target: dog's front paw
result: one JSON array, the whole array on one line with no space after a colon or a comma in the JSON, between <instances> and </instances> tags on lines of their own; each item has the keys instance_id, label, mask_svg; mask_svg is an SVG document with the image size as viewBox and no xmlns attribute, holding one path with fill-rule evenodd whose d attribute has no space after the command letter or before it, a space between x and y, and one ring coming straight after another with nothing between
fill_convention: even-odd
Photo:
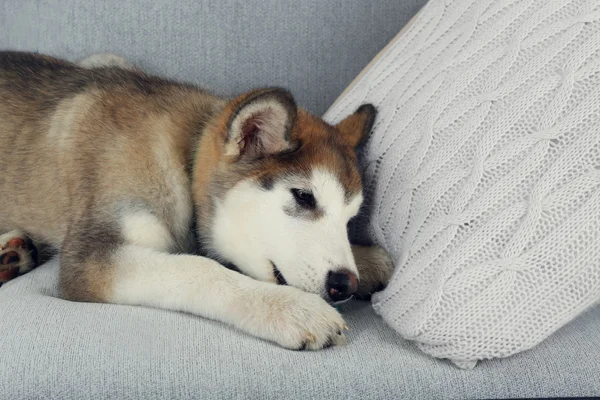
<instances>
[{"instance_id":1,"label":"dog's front paw","mask_svg":"<svg viewBox=\"0 0 600 400\"><path fill-rule=\"evenodd\" d=\"M36 263L36 250L31 241L22 231L15 230L10 232L0 235L0 284L9 281L17 276L25 273L35 267Z\"/></svg>"},{"instance_id":2,"label":"dog's front paw","mask_svg":"<svg viewBox=\"0 0 600 400\"><path fill-rule=\"evenodd\" d=\"M387 285L392 275L394 268L393 263L388 253L380 247L376 246L363 246L353 245L352 250L359 273L360 280L358 290L356 294L357 299L369 300L374 292L383 290Z\"/></svg>"},{"instance_id":3,"label":"dog's front paw","mask_svg":"<svg viewBox=\"0 0 600 400\"><path fill-rule=\"evenodd\" d=\"M344 331L348 329L340 313L319 296L288 286L273 286L269 284L270 290L263 292L263 298L261 302L265 309L260 311L254 306L253 314L258 311L263 315L254 314L254 318L247 321L252 326L247 326L255 335L279 344L283 347L295 350L316 350L336 345L344 345L347 341Z\"/></svg>"}]
</instances>

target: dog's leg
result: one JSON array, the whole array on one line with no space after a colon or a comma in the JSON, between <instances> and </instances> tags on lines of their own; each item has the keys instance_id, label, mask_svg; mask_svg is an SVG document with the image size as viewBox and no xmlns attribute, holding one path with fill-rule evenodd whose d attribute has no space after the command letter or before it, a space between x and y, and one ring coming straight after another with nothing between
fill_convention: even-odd
<instances>
[{"instance_id":1,"label":"dog's leg","mask_svg":"<svg viewBox=\"0 0 600 400\"><path fill-rule=\"evenodd\" d=\"M383 289L388 284L394 269L393 263L387 252L380 247L376 246L364 246L352 245L352 250L359 274L360 281L356 297L365 300L369 300L372 294Z\"/></svg>"},{"instance_id":2,"label":"dog's leg","mask_svg":"<svg viewBox=\"0 0 600 400\"><path fill-rule=\"evenodd\" d=\"M0 285L3 283L29 271L35 267L37 261L36 250L32 242L26 234L19 230L14 230L0 235Z\"/></svg>"},{"instance_id":3,"label":"dog's leg","mask_svg":"<svg viewBox=\"0 0 600 400\"><path fill-rule=\"evenodd\" d=\"M310 294L292 287L257 281L241 274L227 269L211 259L189 255L176 255L135 244L119 243L120 239L114 235L100 231L90 236L89 230L84 241L80 238L66 243L61 254L61 283L64 297L71 300L104 302L153 307L181 311L224 322L252 335L271 341L289 349L317 349L345 343L344 321L336 310L315 294ZM95 237L101 245L86 242Z\"/></svg>"}]
</instances>

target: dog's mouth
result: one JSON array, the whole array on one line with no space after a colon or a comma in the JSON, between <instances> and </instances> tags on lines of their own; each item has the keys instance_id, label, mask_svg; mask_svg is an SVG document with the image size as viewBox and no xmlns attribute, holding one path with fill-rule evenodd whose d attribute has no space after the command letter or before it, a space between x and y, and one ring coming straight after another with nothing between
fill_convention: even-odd
<instances>
[{"instance_id":1,"label":"dog's mouth","mask_svg":"<svg viewBox=\"0 0 600 400\"><path fill-rule=\"evenodd\" d=\"M286 280L275 264L271 261L270 261L273 267L273 272L276 279L277 280L277 284L282 285L287 285L287 281Z\"/></svg>"}]
</instances>

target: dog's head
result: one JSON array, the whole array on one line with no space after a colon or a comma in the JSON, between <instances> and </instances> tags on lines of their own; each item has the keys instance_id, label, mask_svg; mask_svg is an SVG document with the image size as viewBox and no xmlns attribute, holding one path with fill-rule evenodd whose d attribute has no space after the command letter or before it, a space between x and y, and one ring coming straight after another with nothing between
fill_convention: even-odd
<instances>
[{"instance_id":1,"label":"dog's head","mask_svg":"<svg viewBox=\"0 0 600 400\"><path fill-rule=\"evenodd\" d=\"M242 95L227 105L222 113L209 124L200 140L194 166L194 192L201 245L212 257L234 265L244 273L256 279L291 285L335 301L346 299L356 291L359 278L347 233L347 224L358 212L362 202L362 188L355 149L371 128L376 113L373 105L364 105L337 125L333 126L297 107L291 95L283 89L264 89Z\"/></svg>"}]
</instances>

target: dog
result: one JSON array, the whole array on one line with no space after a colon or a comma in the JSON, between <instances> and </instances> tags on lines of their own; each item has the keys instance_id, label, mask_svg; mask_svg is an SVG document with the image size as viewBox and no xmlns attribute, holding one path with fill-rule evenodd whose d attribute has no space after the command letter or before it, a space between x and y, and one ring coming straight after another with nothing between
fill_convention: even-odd
<instances>
[{"instance_id":1,"label":"dog","mask_svg":"<svg viewBox=\"0 0 600 400\"><path fill-rule=\"evenodd\" d=\"M350 245L346 224L360 211L363 198L356 149L371 128L377 111L367 103L334 126L298 107L289 91L277 87L254 90L229 100L194 86L148 75L117 56L97 56L78 64L43 55L20 52L0 52L0 142L4 153L0 159L0 189L4 195L0 215L0 254L4 254L4 270L19 275L33 267L28 238L56 249L60 260L60 293L65 300L145 306L185 312L226 323L247 333L290 349L314 350L346 342L344 319L331 304L355 297L365 297L384 286L392 274L392 264L386 252L378 247Z\"/></svg>"}]
</instances>

